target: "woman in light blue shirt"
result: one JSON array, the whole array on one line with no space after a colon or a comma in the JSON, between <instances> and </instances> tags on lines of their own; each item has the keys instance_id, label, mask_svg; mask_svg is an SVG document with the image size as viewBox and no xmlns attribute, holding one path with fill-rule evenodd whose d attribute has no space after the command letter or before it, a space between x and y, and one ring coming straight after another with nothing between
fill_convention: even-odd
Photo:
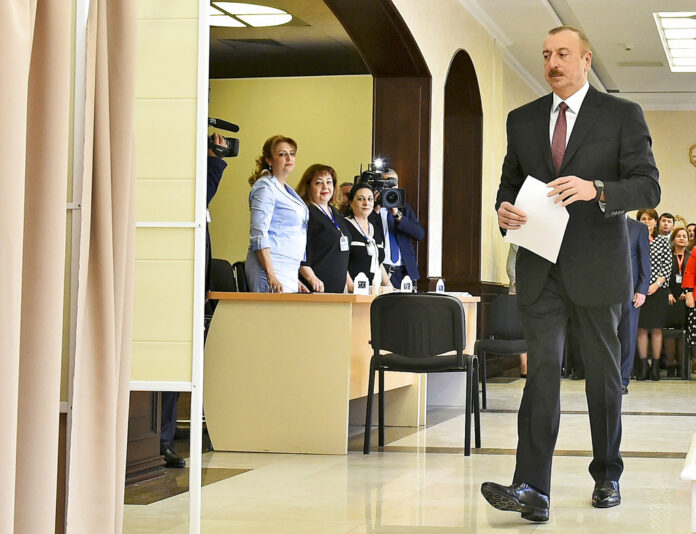
<instances>
[{"instance_id":1,"label":"woman in light blue shirt","mask_svg":"<svg viewBox=\"0 0 696 534\"><path fill-rule=\"evenodd\" d=\"M305 203L286 182L288 176L295 169L295 155L298 143L289 138L277 135L270 138L264 143L262 153L256 160L256 169L249 179L252 188L249 199L251 219L250 224L250 244L245 266L246 279L250 292L279 292L292 293L305 288L298 283L298 274L300 263L305 257L308 209Z\"/></svg>"}]
</instances>

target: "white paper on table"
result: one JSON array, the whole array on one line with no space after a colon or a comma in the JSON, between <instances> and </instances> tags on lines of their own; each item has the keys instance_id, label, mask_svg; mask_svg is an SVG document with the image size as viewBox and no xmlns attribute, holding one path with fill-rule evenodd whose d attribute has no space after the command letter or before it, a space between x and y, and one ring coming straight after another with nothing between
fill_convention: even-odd
<instances>
[{"instance_id":1,"label":"white paper on table","mask_svg":"<svg viewBox=\"0 0 696 534\"><path fill-rule=\"evenodd\" d=\"M527 176L516 198L515 205L527 214L527 222L518 229L514 230L507 230L505 237L506 242L519 245L554 263L556 263L569 217L567 209L560 204L554 203L554 198L547 196L550 190L548 185L531 176Z\"/></svg>"}]
</instances>

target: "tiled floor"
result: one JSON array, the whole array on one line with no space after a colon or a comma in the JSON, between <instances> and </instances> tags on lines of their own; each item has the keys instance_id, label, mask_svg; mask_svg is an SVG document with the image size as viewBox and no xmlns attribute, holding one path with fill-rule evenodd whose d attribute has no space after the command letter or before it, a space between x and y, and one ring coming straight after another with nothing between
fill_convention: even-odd
<instances>
[{"instance_id":1,"label":"tiled floor","mask_svg":"<svg viewBox=\"0 0 696 534\"><path fill-rule=\"evenodd\" d=\"M606 511L592 508L589 502L593 484L587 472L590 444L583 381L562 381L562 419L553 471L551 518L547 524L537 525L521 520L518 514L491 509L479 494L480 483L487 480L509 483L513 471L516 440L516 413L524 382L520 380L505 384L489 383L489 411L481 414L483 448L468 458L461 454L464 415L458 409L441 409L430 414L431 423L423 431L388 434L386 450L365 456L356 450L345 456L205 453L203 467L251 470L202 488L202 533L337 533L488 533L492 532L621 533L656 533L677 534L690 532L690 486L679 479L685 451L696 428L696 382L674 381L631 383L629 396L624 396L623 446L625 469L621 482L623 505ZM124 533L188 533L188 493L147 505L125 505ZM422 452L425 446L442 452ZM351 441L351 447L361 441L358 436Z\"/></svg>"}]
</instances>

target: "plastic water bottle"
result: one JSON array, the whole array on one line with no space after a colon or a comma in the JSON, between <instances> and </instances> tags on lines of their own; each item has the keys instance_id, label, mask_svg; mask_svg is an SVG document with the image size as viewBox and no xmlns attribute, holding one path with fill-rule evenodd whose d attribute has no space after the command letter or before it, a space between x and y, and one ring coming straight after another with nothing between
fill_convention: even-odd
<instances>
[{"instance_id":1,"label":"plastic water bottle","mask_svg":"<svg viewBox=\"0 0 696 534\"><path fill-rule=\"evenodd\" d=\"M436 292L439 293L444 293L445 291L445 286L444 282L441 278L437 280L436 287Z\"/></svg>"},{"instance_id":2,"label":"plastic water bottle","mask_svg":"<svg viewBox=\"0 0 696 534\"><path fill-rule=\"evenodd\" d=\"M361 295L369 295L370 291L370 286L369 281L366 275L361 272L356 276L354 280L354 284L353 293Z\"/></svg>"},{"instance_id":3,"label":"plastic water bottle","mask_svg":"<svg viewBox=\"0 0 696 534\"><path fill-rule=\"evenodd\" d=\"M410 293L414 292L413 291L413 283L411 279L407 274L402 280L400 288L400 292Z\"/></svg>"}]
</instances>

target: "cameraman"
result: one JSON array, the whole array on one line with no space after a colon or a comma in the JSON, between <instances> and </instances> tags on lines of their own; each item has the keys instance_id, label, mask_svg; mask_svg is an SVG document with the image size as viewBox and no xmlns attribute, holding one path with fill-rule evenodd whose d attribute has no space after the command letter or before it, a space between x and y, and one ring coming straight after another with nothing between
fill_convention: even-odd
<instances>
[{"instance_id":1,"label":"cameraman","mask_svg":"<svg viewBox=\"0 0 696 534\"><path fill-rule=\"evenodd\" d=\"M186 466L186 462L176 451L174 447L174 440L176 429L178 392L161 392L161 420L160 453L164 458L167 467L182 468ZM208 152L207 171L207 191L206 208L209 205L217 190L227 163L210 148ZM210 279L211 242L207 224L206 226L206 252L205 275L205 292L209 291ZM216 133L212 135L214 144L220 147L227 147L226 143L223 137ZM207 211L207 222L210 222L210 215Z\"/></svg>"},{"instance_id":2,"label":"cameraman","mask_svg":"<svg viewBox=\"0 0 696 534\"><path fill-rule=\"evenodd\" d=\"M387 189L398 188L398 174L391 168L382 175L384 179L392 178L396 180L396 184L391 187L384 189L376 200L374 215L381 224L384 233L385 255L384 266L393 286L398 289L405 275L409 276L415 284L419 277L416 255L411 239L419 241L425 236L425 230L418 221L415 212L408 203L404 202L404 208L382 209L380 205L382 196ZM379 224L374 221L375 228L379 228Z\"/></svg>"}]
</instances>

